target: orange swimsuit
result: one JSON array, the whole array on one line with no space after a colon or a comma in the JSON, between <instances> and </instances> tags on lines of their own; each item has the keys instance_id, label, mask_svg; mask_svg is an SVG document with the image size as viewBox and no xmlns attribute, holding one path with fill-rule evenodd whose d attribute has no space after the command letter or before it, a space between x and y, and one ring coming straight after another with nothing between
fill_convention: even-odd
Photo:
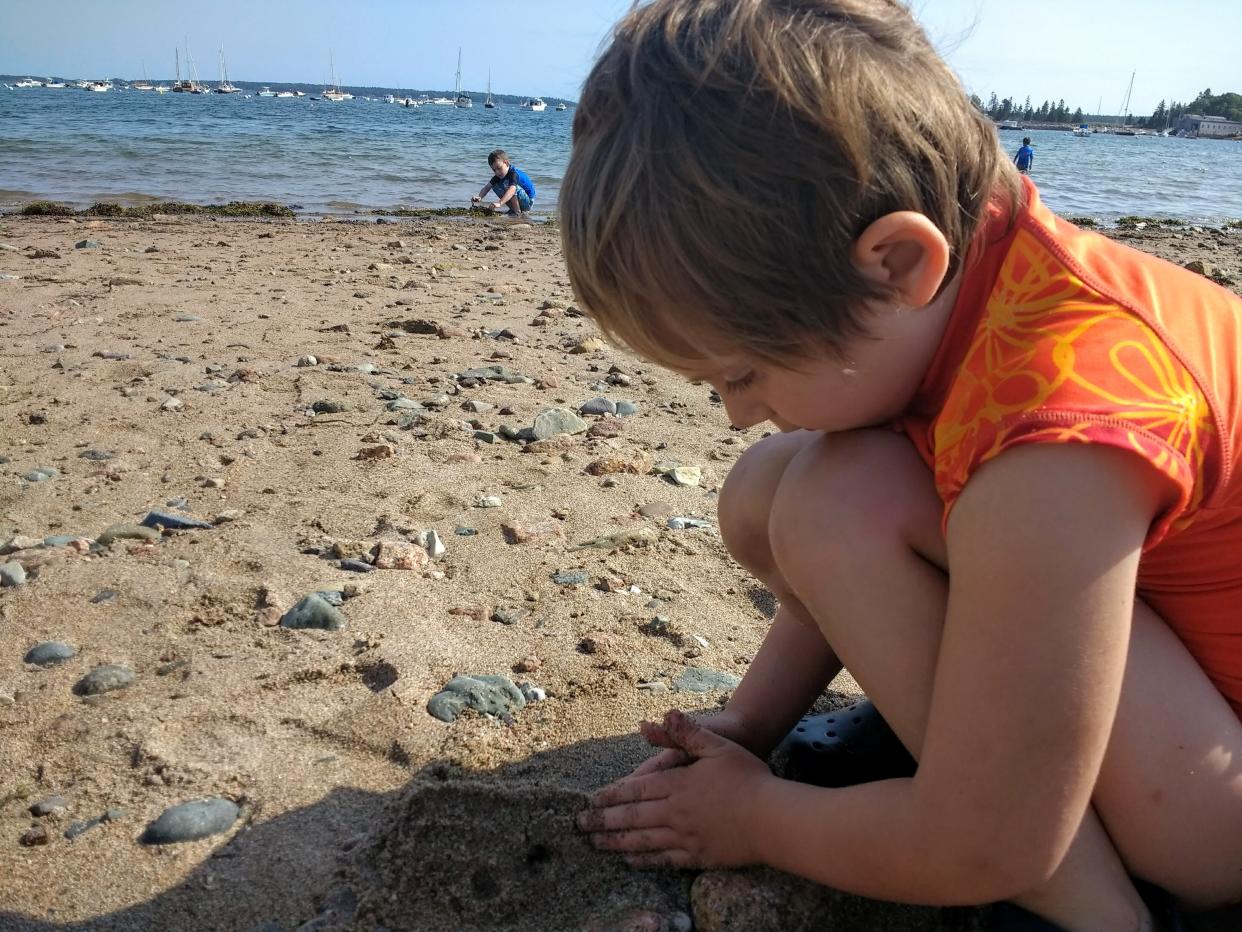
<instances>
[{"instance_id":1,"label":"orange swimsuit","mask_svg":"<svg viewBox=\"0 0 1242 932\"><path fill-rule=\"evenodd\" d=\"M1031 181L1025 180L1027 203L1013 222L994 212L967 264L962 286L936 357L907 415L899 422L933 471L946 516L975 469L1005 450L1023 443L1098 443L1135 451L1168 477L1178 500L1151 526L1140 565L1137 592L1175 632L1242 718L1242 300L1201 276L1069 224L1043 206Z\"/></svg>"}]
</instances>

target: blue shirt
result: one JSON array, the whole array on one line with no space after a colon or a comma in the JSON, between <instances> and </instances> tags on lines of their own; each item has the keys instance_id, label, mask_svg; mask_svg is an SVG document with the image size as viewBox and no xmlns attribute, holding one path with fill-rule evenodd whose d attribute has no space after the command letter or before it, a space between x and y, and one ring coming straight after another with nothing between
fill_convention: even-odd
<instances>
[{"instance_id":1,"label":"blue shirt","mask_svg":"<svg viewBox=\"0 0 1242 932\"><path fill-rule=\"evenodd\" d=\"M535 189L533 183L527 174L511 164L508 172L504 177L493 176L491 183L492 190L498 197L502 197L511 185L516 185L526 192L532 201L535 197Z\"/></svg>"},{"instance_id":2,"label":"blue shirt","mask_svg":"<svg viewBox=\"0 0 1242 932\"><path fill-rule=\"evenodd\" d=\"M1023 145L1017 152L1014 161L1019 170L1025 171L1030 169L1033 162L1034 152L1032 147L1028 145Z\"/></svg>"}]
</instances>

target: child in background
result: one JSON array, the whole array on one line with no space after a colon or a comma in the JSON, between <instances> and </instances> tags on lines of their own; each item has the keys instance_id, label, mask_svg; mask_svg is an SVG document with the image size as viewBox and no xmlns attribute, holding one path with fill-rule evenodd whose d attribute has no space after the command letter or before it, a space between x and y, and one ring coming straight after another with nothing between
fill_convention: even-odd
<instances>
[{"instance_id":1,"label":"child in background","mask_svg":"<svg viewBox=\"0 0 1242 932\"><path fill-rule=\"evenodd\" d=\"M510 214L519 217L531 210L535 196L535 189L533 183L527 174L510 163L504 150L497 149L489 154L488 163L493 172L493 178L483 186L478 195L471 198L472 204L481 204L482 199L490 189L496 196L498 200L489 206L491 210L499 212L507 208Z\"/></svg>"},{"instance_id":2,"label":"child in background","mask_svg":"<svg viewBox=\"0 0 1242 932\"><path fill-rule=\"evenodd\" d=\"M1034 151L1031 145L1031 137L1024 137L1022 145L1015 155L1014 162L1020 174L1028 174L1033 166Z\"/></svg>"},{"instance_id":3,"label":"child in background","mask_svg":"<svg viewBox=\"0 0 1242 932\"><path fill-rule=\"evenodd\" d=\"M763 863L866 897L943 905L1015 900L1034 927L1100 931L1156 928L1168 900L1144 885L1157 884L1186 905L1205 908L1242 897L1242 404L1242 301L1201 277L1060 221L1002 153L991 123L975 110L906 8L895 0L653 0L623 18L584 86L559 205L565 256L578 301L610 337L717 390L735 427L772 423L781 431L753 445L734 466L718 500L720 528L729 551L777 594L781 606L756 657L723 711L695 721L675 710L643 732L663 752L594 796L578 824L637 866L707 867ZM914 774L832 789L777 779L762 761L845 664L918 763Z\"/></svg>"}]
</instances>

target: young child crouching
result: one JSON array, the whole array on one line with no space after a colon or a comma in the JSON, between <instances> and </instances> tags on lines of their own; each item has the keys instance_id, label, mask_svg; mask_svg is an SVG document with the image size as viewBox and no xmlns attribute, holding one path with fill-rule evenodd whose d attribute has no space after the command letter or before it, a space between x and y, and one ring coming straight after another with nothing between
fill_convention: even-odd
<instances>
[{"instance_id":1,"label":"young child crouching","mask_svg":"<svg viewBox=\"0 0 1242 932\"><path fill-rule=\"evenodd\" d=\"M892 0L658 0L630 11L590 75L574 118L574 149L560 196L564 251L578 300L609 336L716 389L737 428L772 422L781 432L757 443L736 463L719 499L720 527L729 550L780 598L780 609L756 658L722 713L692 721L677 711L643 731L662 753L598 794L579 822L597 844L642 867L766 864L866 896L935 905L1012 900L1058 927L1100 932L1154 927L1135 880L1156 884L1192 908L1242 899L1242 455L1242 301L1201 277L1065 223L1043 206L904 6ZM919 764L915 775L832 789L777 779L762 762L844 664Z\"/></svg>"}]
</instances>

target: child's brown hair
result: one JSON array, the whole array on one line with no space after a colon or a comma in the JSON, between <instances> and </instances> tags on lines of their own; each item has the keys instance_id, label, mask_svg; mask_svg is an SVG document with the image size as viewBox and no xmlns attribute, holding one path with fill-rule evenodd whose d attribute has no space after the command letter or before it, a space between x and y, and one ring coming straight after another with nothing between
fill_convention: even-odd
<instances>
[{"instance_id":1,"label":"child's brown hair","mask_svg":"<svg viewBox=\"0 0 1242 932\"><path fill-rule=\"evenodd\" d=\"M562 237L570 278L580 301L608 334L656 361L687 367L696 358L691 346L703 335L779 364L791 365L815 348L839 352L847 339L866 332L861 304L886 295L856 271L849 257L851 244L870 223L891 211L914 210L927 215L945 235L953 252L950 274L958 268L991 198L1019 202L1019 179L1000 151L991 121L979 113L904 5L894 0L656 0L630 9L588 77L573 120L573 150L561 191Z\"/></svg>"}]
</instances>

